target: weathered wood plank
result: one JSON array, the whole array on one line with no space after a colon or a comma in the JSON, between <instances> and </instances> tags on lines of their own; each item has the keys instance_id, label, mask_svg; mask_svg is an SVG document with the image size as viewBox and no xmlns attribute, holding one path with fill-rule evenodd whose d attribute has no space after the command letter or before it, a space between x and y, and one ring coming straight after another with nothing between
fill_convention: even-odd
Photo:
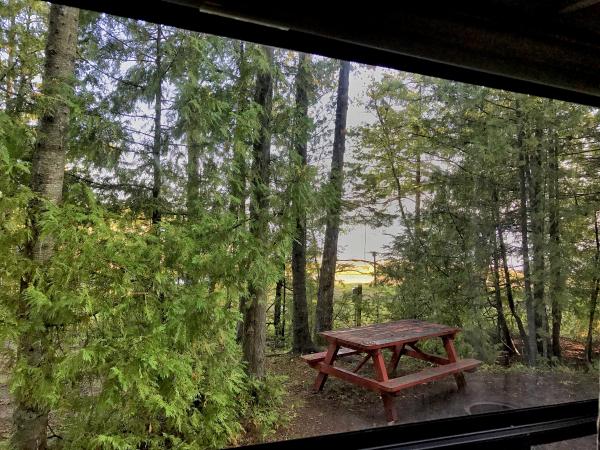
<instances>
[{"instance_id":1,"label":"weathered wood plank","mask_svg":"<svg viewBox=\"0 0 600 450\"><path fill-rule=\"evenodd\" d=\"M398 321L340 330L326 331L319 333L330 342L336 342L341 345L360 350L371 350L389 347L428 338L444 336L452 336L461 330L459 328L412 319Z\"/></svg>"},{"instance_id":2,"label":"weathered wood plank","mask_svg":"<svg viewBox=\"0 0 600 450\"><path fill-rule=\"evenodd\" d=\"M305 361L311 366L323 361L325 359L327 352L325 351L323 352L301 355L301 358ZM337 358L352 355L360 352L349 348L341 347L338 351Z\"/></svg>"},{"instance_id":3,"label":"weathered wood plank","mask_svg":"<svg viewBox=\"0 0 600 450\"><path fill-rule=\"evenodd\" d=\"M427 368L422 371L391 379L387 381L377 383L382 391L390 393L394 393L407 388L437 380L452 374L458 374L467 370L473 370L481 364L481 361L473 359L464 359L453 363L435 367Z\"/></svg>"}]
</instances>

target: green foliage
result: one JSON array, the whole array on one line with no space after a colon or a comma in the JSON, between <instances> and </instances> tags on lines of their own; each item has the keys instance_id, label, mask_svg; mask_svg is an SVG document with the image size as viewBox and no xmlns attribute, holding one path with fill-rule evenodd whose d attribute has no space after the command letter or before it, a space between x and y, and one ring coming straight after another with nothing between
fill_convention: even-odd
<instances>
[{"instance_id":1,"label":"green foliage","mask_svg":"<svg viewBox=\"0 0 600 450\"><path fill-rule=\"evenodd\" d=\"M282 423L282 379L249 379L236 338L240 299L248 295L248 286L274 286L288 260L297 217L306 212L309 238L308 308L313 315L324 212L336 204L336 192L326 180L321 150L330 146L337 61L317 57L307 60L309 120L295 106L296 53L276 49L273 67L257 45L89 12L81 13L75 91L67 97L70 110L63 203L44 205L43 215L34 217L31 205L38 201L30 190L37 121L52 100L39 95L48 5L30 0L10 0L0 5L0 96L0 343L11 364L13 396L53 412L62 448L217 448L236 441L245 430L264 437ZM341 201L355 221L376 226L401 226L380 267L377 286L364 286L362 324L414 317L461 326L464 330L458 341L459 352L493 362L502 345L498 338L492 278L493 232L504 231L511 265L517 315L524 311L518 220L520 144L529 158L540 157L543 192L548 199L551 145L559 146L560 243L540 246L547 261L558 256L563 265L533 279L551 293L550 280L561 275L565 286L557 297L563 311L563 333L579 338L586 331L591 287L599 275L592 232L599 190L597 144L600 139L598 112L584 107L405 74L387 74L369 87L367 107L377 121L352 131L357 140L348 167L349 196ZM252 177L251 149L260 131L261 108L253 101L256 75L270 69L275 81L271 127L272 143L269 186L263 186L270 206L266 236L253 236L248 209ZM334 312L337 326L353 326L355 305L348 286L337 285ZM27 254L37 228L56 245L52 259L36 266ZM22 336L33 336L44 357L36 364L16 352ZM548 209L527 216L548 234ZM302 164L293 146L309 140L309 165ZM151 224L150 214L159 209L163 220ZM515 320L506 312L513 333Z\"/></svg>"},{"instance_id":2,"label":"green foliage","mask_svg":"<svg viewBox=\"0 0 600 450\"><path fill-rule=\"evenodd\" d=\"M282 412L285 382L285 377L281 376L268 375L264 380L252 380L249 388L250 396L247 406L251 411L251 415L246 425L249 431L263 439L273 433L276 428L285 424L287 417Z\"/></svg>"},{"instance_id":3,"label":"green foliage","mask_svg":"<svg viewBox=\"0 0 600 450\"><path fill-rule=\"evenodd\" d=\"M49 208L42 221L44 232L56 238L57 251L51 263L42 270L34 270L35 285L23 293L30 310L27 320L18 319L14 310L11 320L15 325L14 333L30 330L46 330L47 346L51 350L41 366L33 368L17 357L10 388L17 395L27 394L63 417L64 446L70 448L134 448L143 443L162 446L171 445L194 448L220 447L240 432L241 409L237 406L247 387L238 349L234 339L235 314L225 308L223 291L209 292L208 281L185 282L192 274L209 273L205 265L220 267L229 266L228 241L213 240L214 227L223 228L226 224L198 223L194 228L165 223L160 236L145 232L144 228L107 212L98 204L89 190L76 185L68 195L66 204L60 208ZM179 247L183 242L197 249L193 258ZM3 259L2 273L8 270Z\"/></svg>"},{"instance_id":4,"label":"green foliage","mask_svg":"<svg viewBox=\"0 0 600 450\"><path fill-rule=\"evenodd\" d=\"M488 361L501 349L494 300L493 271L494 235L500 230L508 247L507 258L513 278L511 282L518 316L525 313L522 264L523 260L518 223L520 150L526 153L527 220L531 231L536 223L542 234L538 237L530 231L530 258L541 255L546 264L541 273L538 267L531 276L532 285L544 285L544 303L536 307L551 320L551 299L555 298L562 310L563 333L581 339L586 330L590 298L594 283L594 239L592 226L597 203L597 183L585 175L595 167L600 126L597 113L587 107L406 74L386 74L369 87L367 107L377 120L354 131L359 145L349 172L353 185L353 215L358 221L375 226L399 225L402 229L391 246L383 268L389 284L395 287L394 300L389 307L393 318L415 317L463 326L462 351ZM559 221L559 245L549 237L551 193L549 156L553 147L558 149ZM501 274L502 299L508 323L516 335L516 325L506 303L504 278ZM531 189L537 179L542 187L537 199ZM549 329L538 328L539 335L549 339ZM560 290L554 286L557 280L565 280L565 288ZM532 164L538 160L541 168L536 173ZM542 206L536 210L530 205L536 200ZM417 197L421 209L416 210Z\"/></svg>"}]
</instances>

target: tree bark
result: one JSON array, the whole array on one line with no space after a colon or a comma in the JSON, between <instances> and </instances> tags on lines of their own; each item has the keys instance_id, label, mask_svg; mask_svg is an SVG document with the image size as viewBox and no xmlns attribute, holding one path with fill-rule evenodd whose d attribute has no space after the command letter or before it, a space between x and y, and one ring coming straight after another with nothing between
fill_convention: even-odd
<instances>
[{"instance_id":1,"label":"tree bark","mask_svg":"<svg viewBox=\"0 0 600 450\"><path fill-rule=\"evenodd\" d=\"M422 198L421 189L422 189L421 182L421 155L420 153L416 155L415 178L415 225L414 223L415 230L415 234L418 240L420 238L421 220L421 196Z\"/></svg>"},{"instance_id":2,"label":"tree bark","mask_svg":"<svg viewBox=\"0 0 600 450\"><path fill-rule=\"evenodd\" d=\"M528 336L527 345L528 349L527 353L528 363L531 366L535 366L537 357L535 309L531 285L530 261L529 254L528 228L527 193L527 177L526 173L528 169L527 155L524 147L522 115L518 110L518 121L519 128L517 138L517 145L519 153L519 189L520 197L519 214L521 237L521 250L523 262L524 284L524 290L527 318Z\"/></svg>"},{"instance_id":3,"label":"tree bark","mask_svg":"<svg viewBox=\"0 0 600 450\"><path fill-rule=\"evenodd\" d=\"M45 63L42 86L42 94L50 103L40 119L32 166L31 183L32 190L42 198L55 204L59 203L62 198L66 152L66 145L70 112L69 107L70 101L63 96L72 92L71 84L74 74L79 16L79 9L53 4L50 6L49 23L45 53ZM49 406L39 402L29 390L26 385L15 392L15 398L13 447L19 449L45 449L47 445L47 433ZM29 212L30 216L28 224L32 233L26 251L34 266L42 266L50 260L54 252L54 240L50 237L41 237L38 219L42 209L42 202L34 201ZM18 343L18 357L34 370L47 362L47 331L28 329L21 334ZM27 301L22 294L18 310L20 320L27 323L30 312ZM26 275L22 281L22 291L32 284L31 276Z\"/></svg>"},{"instance_id":4,"label":"tree bark","mask_svg":"<svg viewBox=\"0 0 600 450\"><path fill-rule=\"evenodd\" d=\"M600 289L600 275L597 274L600 272L600 238L598 218L598 212L595 212L594 221L596 251L594 260L594 264L596 276L594 277L592 291L590 298L588 329L585 351L585 358L590 363L592 362L593 350L593 329L595 314L597 306Z\"/></svg>"},{"instance_id":5,"label":"tree bark","mask_svg":"<svg viewBox=\"0 0 600 450\"><path fill-rule=\"evenodd\" d=\"M306 292L306 245L307 240L306 225L306 211L304 202L299 198L304 193L300 192L292 199L292 206L296 219L296 225L295 236L292 243L292 269L293 291L293 322L292 351L296 353L308 353L314 351L315 347L312 341L308 319L308 306ZM300 183L305 183L303 179L307 164L308 118L310 80L310 56L301 52L298 62L298 69L295 82L296 92L295 104L296 108L296 120L294 134L294 152L300 166Z\"/></svg>"},{"instance_id":6,"label":"tree bark","mask_svg":"<svg viewBox=\"0 0 600 450\"><path fill-rule=\"evenodd\" d=\"M262 48L268 63L268 68L257 75L255 101L260 106L259 121L259 133L253 144L253 161L252 165L250 215L250 231L257 243L263 247L267 247L269 219L269 171L271 136L271 116L273 93L272 67L273 63L273 49L265 46ZM242 347L244 358L247 363L247 370L249 374L259 379L263 378L265 373L266 313L266 298L267 288L263 280L253 280L248 287L248 297L244 306L244 318Z\"/></svg>"},{"instance_id":7,"label":"tree bark","mask_svg":"<svg viewBox=\"0 0 600 450\"><path fill-rule=\"evenodd\" d=\"M276 285L274 307L273 322L275 334L276 342L278 344L280 343L282 336L282 323L281 319L282 313L282 293L285 288L284 281L283 277L277 281Z\"/></svg>"},{"instance_id":8,"label":"tree bark","mask_svg":"<svg viewBox=\"0 0 600 450\"><path fill-rule=\"evenodd\" d=\"M495 205L495 213L496 231L498 240L500 255L502 262L507 302L511 313L516 323L523 346L524 352L527 356L528 348L528 338L521 318L516 309L516 306L514 300L511 277L508 263L507 252L502 229L500 222L500 212L498 202L498 196L495 190L493 192L493 198Z\"/></svg>"},{"instance_id":9,"label":"tree bark","mask_svg":"<svg viewBox=\"0 0 600 450\"><path fill-rule=\"evenodd\" d=\"M552 315L552 351L553 357L561 358L560 335L562 318L561 301L564 283L563 284L562 258L560 248L559 174L558 144L554 141L549 156L549 172L548 176L549 186L549 255L550 273L551 279L549 292Z\"/></svg>"},{"instance_id":10,"label":"tree bark","mask_svg":"<svg viewBox=\"0 0 600 450\"><path fill-rule=\"evenodd\" d=\"M315 336L318 332L332 329L333 323L333 300L337 254L337 247L339 231L341 208L341 202L343 190L343 166L345 146L346 124L348 105L348 98L350 63L344 60L340 65L333 149L329 183L332 198L328 199L329 204L327 209L325 238L323 250L322 264L320 270L315 326Z\"/></svg>"},{"instance_id":11,"label":"tree bark","mask_svg":"<svg viewBox=\"0 0 600 450\"><path fill-rule=\"evenodd\" d=\"M162 80L163 75L162 70L162 27L159 23L156 27L156 51L155 56L156 86L154 116L154 138L152 150L153 162L153 170L152 203L153 207L152 214L152 224L156 224L160 222L161 218L161 213L159 205L162 186L161 153L162 147Z\"/></svg>"},{"instance_id":12,"label":"tree bark","mask_svg":"<svg viewBox=\"0 0 600 450\"><path fill-rule=\"evenodd\" d=\"M538 350L544 358L548 358L548 323L545 305L545 255L544 222L545 218L544 205L545 196L543 188L543 180L544 180L541 143L539 143L529 157L529 171L525 174L529 176L528 182L531 212L530 216L533 258L533 269L531 273L533 301L535 311L536 339ZM536 129L535 135L541 140L541 132Z\"/></svg>"},{"instance_id":13,"label":"tree bark","mask_svg":"<svg viewBox=\"0 0 600 450\"><path fill-rule=\"evenodd\" d=\"M501 295L500 280L499 260L497 239L495 229L492 233L493 237L492 241L493 251L492 253L493 265L494 286L495 290L494 295L495 301L495 305L497 312L497 320L502 342L505 348L511 355L518 354L509 330L504 313L503 308Z\"/></svg>"}]
</instances>

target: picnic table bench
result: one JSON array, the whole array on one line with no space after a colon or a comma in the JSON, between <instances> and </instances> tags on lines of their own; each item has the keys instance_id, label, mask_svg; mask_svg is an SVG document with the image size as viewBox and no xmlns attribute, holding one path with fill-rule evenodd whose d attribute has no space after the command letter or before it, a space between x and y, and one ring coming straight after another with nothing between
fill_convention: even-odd
<instances>
[{"instance_id":1,"label":"picnic table bench","mask_svg":"<svg viewBox=\"0 0 600 450\"><path fill-rule=\"evenodd\" d=\"M458 359L454 344L454 338L460 328L410 319L374 325L330 331L320 333L328 342L327 351L301 356L309 365L319 371L314 385L315 391L321 391L329 375L380 393L388 422L393 422L398 420L394 397L401 390L440 379L450 375L454 375L459 391L467 385L463 373L475 370L482 362L475 359ZM403 355L430 362L436 365L417 372L398 377L394 377L400 358ZM419 341L433 338L441 338L447 356L429 354L421 350L417 345ZM334 366L335 359L355 354L365 354L353 371ZM358 372L371 359L373 363L375 378L359 375ZM386 365L382 351L389 348L392 352L390 360Z\"/></svg>"}]
</instances>

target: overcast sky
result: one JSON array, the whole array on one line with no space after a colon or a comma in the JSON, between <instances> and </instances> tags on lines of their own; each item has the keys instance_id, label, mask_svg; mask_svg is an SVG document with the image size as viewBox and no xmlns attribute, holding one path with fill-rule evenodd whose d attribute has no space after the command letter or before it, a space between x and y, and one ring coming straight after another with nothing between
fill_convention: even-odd
<instances>
[{"instance_id":1,"label":"overcast sky","mask_svg":"<svg viewBox=\"0 0 600 450\"><path fill-rule=\"evenodd\" d=\"M388 234L397 234L401 231L399 227L394 227L374 229L363 225L349 227L345 226L340 234L338 244L338 259L372 259L371 251L375 251L380 253L385 245L391 242L392 238ZM368 112L365 107L366 89L373 79L380 79L385 70L378 68L367 69L353 64L350 78L349 93L350 101L347 120L347 127L351 128L365 124L373 123L375 119L374 115ZM349 138L346 142L345 161L351 161L356 142Z\"/></svg>"}]
</instances>

